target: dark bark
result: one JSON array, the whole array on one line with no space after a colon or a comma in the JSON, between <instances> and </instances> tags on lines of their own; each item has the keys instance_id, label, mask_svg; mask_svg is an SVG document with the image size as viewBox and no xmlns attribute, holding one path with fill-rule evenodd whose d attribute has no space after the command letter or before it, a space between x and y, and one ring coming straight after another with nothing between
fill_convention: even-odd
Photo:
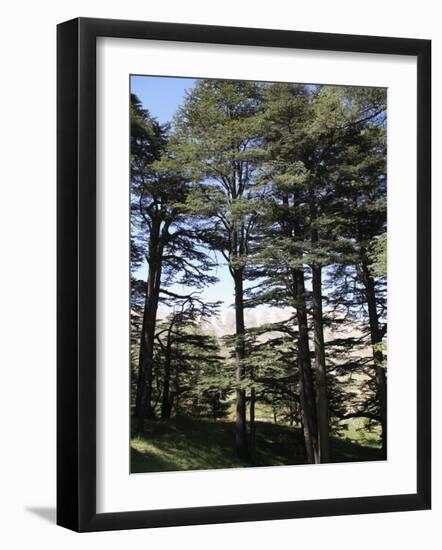
<instances>
[{"instance_id":1,"label":"dark bark","mask_svg":"<svg viewBox=\"0 0 442 550\"><path fill-rule=\"evenodd\" d=\"M250 402L249 435L249 452L252 462L254 462L256 455L256 438L255 415L255 390L253 386L250 391Z\"/></svg>"},{"instance_id":2,"label":"dark bark","mask_svg":"<svg viewBox=\"0 0 442 550\"><path fill-rule=\"evenodd\" d=\"M180 397L181 393L180 390L179 369L175 369L175 373L173 386L174 390L172 393L171 399L172 407L174 408L175 416L179 416L180 412Z\"/></svg>"},{"instance_id":3,"label":"dark bark","mask_svg":"<svg viewBox=\"0 0 442 550\"><path fill-rule=\"evenodd\" d=\"M162 396L161 415L162 419L168 419L171 415L172 404L170 392L171 368L171 334L172 324L171 322L168 332L165 353L164 373L163 390Z\"/></svg>"},{"instance_id":4,"label":"dark bark","mask_svg":"<svg viewBox=\"0 0 442 550\"><path fill-rule=\"evenodd\" d=\"M237 456L248 461L249 457L247 442L246 411L246 399L245 390L240 387L243 380L243 360L245 356L245 330L244 315L243 292L243 273L242 269L235 269L233 274L235 289L235 309L236 331L236 345L235 349L236 357L236 382L237 386L236 391L236 428L235 433Z\"/></svg>"},{"instance_id":5,"label":"dark bark","mask_svg":"<svg viewBox=\"0 0 442 550\"><path fill-rule=\"evenodd\" d=\"M289 406L289 422L290 426L293 426L294 424L295 415L293 403L290 399Z\"/></svg>"},{"instance_id":6,"label":"dark bark","mask_svg":"<svg viewBox=\"0 0 442 550\"><path fill-rule=\"evenodd\" d=\"M330 461L329 442L329 419L326 366L323 321L322 296L322 267L318 262L311 265L312 273L312 307L316 376L316 400L318 432L318 446L319 462L325 463ZM319 233L316 226L317 216L317 200L315 194L315 187L310 184L309 193L309 203L311 223L311 240L313 247L313 251L319 240Z\"/></svg>"},{"instance_id":7,"label":"dark bark","mask_svg":"<svg viewBox=\"0 0 442 550\"><path fill-rule=\"evenodd\" d=\"M385 457L387 456L387 401L386 374L383 355L380 345L382 341L382 332L379 323L379 319L377 309L374 278L371 275L365 249L361 249L361 261L365 291L369 317L370 334L373 351L373 356L375 367L375 377L377 389L377 395L380 411L380 420L382 431L382 450Z\"/></svg>"},{"instance_id":8,"label":"dark bark","mask_svg":"<svg viewBox=\"0 0 442 550\"><path fill-rule=\"evenodd\" d=\"M327 382L324 339L322 301L322 270L320 266L312 266L313 313L314 339L316 374L316 387L317 409L318 433L318 442L319 462L325 463L330 461L329 438L329 420L328 403Z\"/></svg>"},{"instance_id":9,"label":"dark bark","mask_svg":"<svg viewBox=\"0 0 442 550\"><path fill-rule=\"evenodd\" d=\"M311 363L309 344L309 340L306 305L305 300L305 293L304 274L303 269L295 269L293 273L296 295L296 311L299 335L298 340L298 359L300 390L300 400L302 412L304 437L307 459L309 463L319 463L317 429L317 418L315 393Z\"/></svg>"},{"instance_id":10,"label":"dark bark","mask_svg":"<svg viewBox=\"0 0 442 550\"><path fill-rule=\"evenodd\" d=\"M162 251L163 247L161 242L160 227L160 223L155 220L152 224L149 243L149 261L142 329L140 344L139 363L135 413L138 419L137 426L138 435L142 433L145 418L154 418L154 412L151 405L152 395L153 369L153 357L155 330L160 288L162 264Z\"/></svg>"},{"instance_id":11,"label":"dark bark","mask_svg":"<svg viewBox=\"0 0 442 550\"><path fill-rule=\"evenodd\" d=\"M306 455L308 463L319 463L318 446L316 401L309 345L309 334L305 293L304 268L291 268L291 292L294 302L298 327L298 356L297 360L299 375L299 389L300 393L299 397ZM291 238L301 234L301 229L299 221L295 216L292 221L285 226L286 235ZM290 203L288 195L283 197L283 202L286 207L290 209ZM293 208L297 205L294 198L293 204Z\"/></svg>"}]
</instances>

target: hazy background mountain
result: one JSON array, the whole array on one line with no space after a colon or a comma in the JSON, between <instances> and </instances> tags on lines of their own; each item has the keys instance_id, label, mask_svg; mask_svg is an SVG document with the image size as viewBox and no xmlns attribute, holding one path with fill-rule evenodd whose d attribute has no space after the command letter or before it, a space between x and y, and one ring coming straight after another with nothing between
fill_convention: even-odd
<instances>
[{"instance_id":1,"label":"hazy background mountain","mask_svg":"<svg viewBox=\"0 0 442 550\"><path fill-rule=\"evenodd\" d=\"M292 308L258 306L254 308L245 309L245 321L246 329L257 327L262 325L282 322L287 320L295 314ZM225 306L221 308L219 315L207 319L202 322L202 328L207 332L219 337L235 333L235 312L233 308ZM326 326L324 329L324 335L326 342L336 338L351 336L357 338L361 336L361 326L355 321L348 320L332 330ZM171 310L161 305L159 311L159 318L165 318ZM336 314L332 314L336 320Z\"/></svg>"}]
</instances>

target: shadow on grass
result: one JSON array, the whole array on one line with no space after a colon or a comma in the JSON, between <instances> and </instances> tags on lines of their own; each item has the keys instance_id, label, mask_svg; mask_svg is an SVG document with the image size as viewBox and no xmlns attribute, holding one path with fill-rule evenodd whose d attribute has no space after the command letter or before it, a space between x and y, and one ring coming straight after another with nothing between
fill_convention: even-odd
<instances>
[{"instance_id":1,"label":"shadow on grass","mask_svg":"<svg viewBox=\"0 0 442 550\"><path fill-rule=\"evenodd\" d=\"M227 468L291 465L306 463L301 429L264 422L256 422L256 456L253 464L237 458L235 451L235 427L234 422L187 418L186 417L168 420L147 421L142 437L133 437L131 443L131 473L172 471L181 470L201 470ZM341 462L382 460L381 451L376 448L364 446L347 439L331 438L331 462Z\"/></svg>"},{"instance_id":2,"label":"shadow on grass","mask_svg":"<svg viewBox=\"0 0 442 550\"><path fill-rule=\"evenodd\" d=\"M351 440L332 437L330 444L332 457L331 462L335 463L342 462L349 462L370 461L385 460L381 449L371 446L365 446L352 441Z\"/></svg>"},{"instance_id":3,"label":"shadow on grass","mask_svg":"<svg viewBox=\"0 0 442 550\"><path fill-rule=\"evenodd\" d=\"M172 471L177 470L176 464L172 462L169 462L152 453L146 452L141 452L132 447L131 448L131 473L142 473L148 471L155 472ZM148 465L149 469L145 469Z\"/></svg>"}]
</instances>

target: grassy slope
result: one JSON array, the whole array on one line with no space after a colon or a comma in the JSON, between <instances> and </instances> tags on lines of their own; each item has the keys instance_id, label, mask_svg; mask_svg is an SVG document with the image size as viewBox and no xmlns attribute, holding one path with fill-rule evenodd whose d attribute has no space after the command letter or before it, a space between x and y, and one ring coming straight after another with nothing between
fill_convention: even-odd
<instances>
[{"instance_id":1,"label":"grassy slope","mask_svg":"<svg viewBox=\"0 0 442 550\"><path fill-rule=\"evenodd\" d=\"M180 418L175 420L147 422L143 438L134 438L131 442L131 473L240 467L251 466L236 457L234 449L234 422L227 422L185 418ZM256 422L257 448L256 466L285 465L304 463L301 430L266 422ZM346 439L332 438L331 446L333 462L376 460L380 459L379 449L363 446Z\"/></svg>"}]
</instances>

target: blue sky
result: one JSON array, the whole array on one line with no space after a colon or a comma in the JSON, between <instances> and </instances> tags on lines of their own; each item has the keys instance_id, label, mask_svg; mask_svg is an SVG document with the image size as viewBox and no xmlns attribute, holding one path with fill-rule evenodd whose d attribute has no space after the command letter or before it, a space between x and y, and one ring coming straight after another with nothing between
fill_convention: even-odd
<instances>
[{"instance_id":1,"label":"blue sky","mask_svg":"<svg viewBox=\"0 0 442 550\"><path fill-rule=\"evenodd\" d=\"M131 76L130 84L132 93L136 94L142 103L144 108L148 110L161 124L165 124L171 121L177 109L183 101L185 97L186 90L190 90L195 84L195 79L166 77L142 76L139 75L135 76ZM219 257L220 264L214 273L219 278L219 282L205 289L202 293L202 297L208 301L223 301L225 306L231 305L234 301L233 284L230 274L223 258ZM190 288L177 285L172 288L176 292L185 293ZM140 278L145 278L147 274L147 267L145 264L138 274Z\"/></svg>"},{"instance_id":2,"label":"blue sky","mask_svg":"<svg viewBox=\"0 0 442 550\"><path fill-rule=\"evenodd\" d=\"M178 107L184 99L186 90L191 89L195 83L195 79L166 77L131 76L131 92L137 95L145 107L149 110L150 114L157 118L158 122L164 124L171 121Z\"/></svg>"}]
</instances>

